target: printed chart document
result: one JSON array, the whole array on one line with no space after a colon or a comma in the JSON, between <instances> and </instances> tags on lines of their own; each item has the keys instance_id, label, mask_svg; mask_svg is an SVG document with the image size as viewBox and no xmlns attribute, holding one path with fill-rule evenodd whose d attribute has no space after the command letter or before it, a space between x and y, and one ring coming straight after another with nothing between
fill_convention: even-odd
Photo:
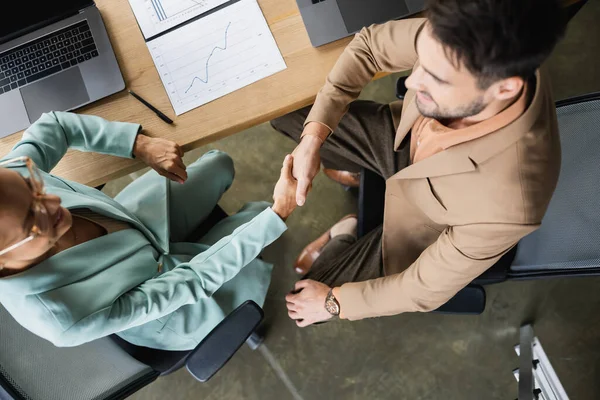
<instances>
[{"instance_id":1,"label":"printed chart document","mask_svg":"<svg viewBox=\"0 0 600 400\"><path fill-rule=\"evenodd\" d=\"M225 3L230 0L129 0L131 6L145 39L149 39L192 18L200 15L220 5Z\"/></svg>"},{"instance_id":2,"label":"printed chart document","mask_svg":"<svg viewBox=\"0 0 600 400\"><path fill-rule=\"evenodd\" d=\"M260 8L256 0L241 0L187 23L146 42L176 114L179 115L285 69L286 65ZM161 0L165 5L168 0Z\"/></svg>"}]
</instances>

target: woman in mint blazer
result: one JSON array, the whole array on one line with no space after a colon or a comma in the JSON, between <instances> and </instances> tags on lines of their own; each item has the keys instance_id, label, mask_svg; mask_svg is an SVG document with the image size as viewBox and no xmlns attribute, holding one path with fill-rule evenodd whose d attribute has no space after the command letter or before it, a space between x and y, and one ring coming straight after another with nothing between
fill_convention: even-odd
<instances>
[{"instance_id":1,"label":"woman in mint blazer","mask_svg":"<svg viewBox=\"0 0 600 400\"><path fill-rule=\"evenodd\" d=\"M236 214L220 222L198 243L185 243L185 239L207 217L234 179L233 161L223 152L211 151L186 168L181 160L181 151L175 143L142 135L138 124L109 122L97 117L55 112L44 115L24 133L21 141L1 160L0 179L0 302L23 327L59 346L76 346L114 333L136 345L169 350L192 350L226 315L249 298L263 305L273 266L256 258L264 248L286 231L284 220L294 209L295 182L291 176L291 157L287 157L274 196L275 204L249 203ZM69 148L144 160L154 169L132 183L113 200L96 189L49 174ZM120 227L115 231L73 215L69 210L83 210ZM173 182L159 175L166 176L183 184Z\"/></svg>"}]
</instances>

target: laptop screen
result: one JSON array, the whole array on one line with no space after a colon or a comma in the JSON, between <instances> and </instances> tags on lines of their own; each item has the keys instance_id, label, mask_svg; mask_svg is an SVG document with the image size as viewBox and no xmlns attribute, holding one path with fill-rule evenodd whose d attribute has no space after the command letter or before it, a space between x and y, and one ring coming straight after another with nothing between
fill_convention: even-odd
<instances>
[{"instance_id":1,"label":"laptop screen","mask_svg":"<svg viewBox=\"0 0 600 400\"><path fill-rule=\"evenodd\" d=\"M358 31L365 26L375 23L380 23L406 16L409 12L408 8L404 0L337 0L338 5L348 32L353 33Z\"/></svg>"},{"instance_id":2,"label":"laptop screen","mask_svg":"<svg viewBox=\"0 0 600 400\"><path fill-rule=\"evenodd\" d=\"M93 4L93 0L35 0L31 1L21 0L15 0L10 2L10 14L7 14L0 25L0 43L2 43L58 20L81 9Z\"/></svg>"}]
</instances>

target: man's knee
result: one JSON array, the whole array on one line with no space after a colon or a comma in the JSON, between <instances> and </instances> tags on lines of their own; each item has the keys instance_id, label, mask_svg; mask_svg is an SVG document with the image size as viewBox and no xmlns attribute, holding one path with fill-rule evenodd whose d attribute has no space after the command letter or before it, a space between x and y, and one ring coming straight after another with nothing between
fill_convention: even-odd
<instances>
[{"instance_id":1,"label":"man's knee","mask_svg":"<svg viewBox=\"0 0 600 400\"><path fill-rule=\"evenodd\" d=\"M270 121L270 123L273 129L297 142L299 142L300 137L302 132L302 124L296 124L290 123L288 115L281 117L274 120Z\"/></svg>"},{"instance_id":2,"label":"man's knee","mask_svg":"<svg viewBox=\"0 0 600 400\"><path fill-rule=\"evenodd\" d=\"M272 128L279 132L288 135L285 131L285 125L286 127L285 119L287 115L274 119L270 121L270 124Z\"/></svg>"},{"instance_id":3,"label":"man's knee","mask_svg":"<svg viewBox=\"0 0 600 400\"><path fill-rule=\"evenodd\" d=\"M295 111L270 121L271 126L277 131L289 137L298 142L303 130L303 126L309 111L310 107Z\"/></svg>"}]
</instances>

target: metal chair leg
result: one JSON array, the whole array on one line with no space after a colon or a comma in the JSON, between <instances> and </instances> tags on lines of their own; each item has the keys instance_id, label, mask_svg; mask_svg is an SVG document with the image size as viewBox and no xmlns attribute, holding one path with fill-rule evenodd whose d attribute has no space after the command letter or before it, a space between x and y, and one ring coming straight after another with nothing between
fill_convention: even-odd
<instances>
[{"instance_id":1,"label":"metal chair leg","mask_svg":"<svg viewBox=\"0 0 600 400\"><path fill-rule=\"evenodd\" d=\"M260 346L264 341L266 333L266 328L264 323L261 323L246 341L246 343L251 350L255 350L259 348Z\"/></svg>"}]
</instances>

